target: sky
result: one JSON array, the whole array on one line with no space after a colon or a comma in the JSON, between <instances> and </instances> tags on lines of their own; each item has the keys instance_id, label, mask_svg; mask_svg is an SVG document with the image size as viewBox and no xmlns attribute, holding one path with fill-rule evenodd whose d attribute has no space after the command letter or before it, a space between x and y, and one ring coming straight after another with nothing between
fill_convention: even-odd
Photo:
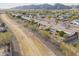
<instances>
[{"instance_id":1,"label":"sky","mask_svg":"<svg viewBox=\"0 0 79 59\"><path fill-rule=\"evenodd\" d=\"M22 3L0 3L0 9L6 9L18 6L26 5L28 4Z\"/></svg>"},{"instance_id":2,"label":"sky","mask_svg":"<svg viewBox=\"0 0 79 59\"><path fill-rule=\"evenodd\" d=\"M61 3L67 5L78 5L79 4L79 0L0 0L0 9L6 9L18 6L26 5L35 4L41 4L48 3L53 5L53 4L57 3Z\"/></svg>"},{"instance_id":3,"label":"sky","mask_svg":"<svg viewBox=\"0 0 79 59\"><path fill-rule=\"evenodd\" d=\"M43 3L0 3L0 9L6 9L18 6L28 5L35 4L45 4ZM79 3L63 3L61 4L70 5L77 5ZM50 3L48 4L52 4L52 5L56 3Z\"/></svg>"}]
</instances>

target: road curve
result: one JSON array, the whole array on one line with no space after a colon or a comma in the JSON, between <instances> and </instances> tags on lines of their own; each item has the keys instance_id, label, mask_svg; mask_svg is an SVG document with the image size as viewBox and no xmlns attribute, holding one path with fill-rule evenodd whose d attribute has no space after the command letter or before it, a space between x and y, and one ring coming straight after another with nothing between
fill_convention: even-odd
<instances>
[{"instance_id":1,"label":"road curve","mask_svg":"<svg viewBox=\"0 0 79 59\"><path fill-rule=\"evenodd\" d=\"M32 56L33 54L33 56L36 55L40 56L41 55L45 55L43 56L48 55L54 55L54 56L56 55L52 52L54 51L52 51L44 44L39 40L40 39L35 36L31 34L33 33L27 31L27 33L25 33L21 27L18 26L21 26L7 16L6 14L1 14L0 16L2 20L8 27L13 33L15 36L17 40L20 47L20 53L25 56L28 55Z\"/></svg>"}]
</instances>

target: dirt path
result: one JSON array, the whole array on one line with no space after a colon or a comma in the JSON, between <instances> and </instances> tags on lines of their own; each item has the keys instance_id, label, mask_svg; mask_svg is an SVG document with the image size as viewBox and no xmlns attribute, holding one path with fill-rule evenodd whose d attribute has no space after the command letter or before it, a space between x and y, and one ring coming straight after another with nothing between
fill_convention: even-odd
<instances>
[{"instance_id":1,"label":"dirt path","mask_svg":"<svg viewBox=\"0 0 79 59\"><path fill-rule=\"evenodd\" d=\"M38 37L34 36L32 33L27 31L27 35L23 30L23 27L19 27L21 26L19 25L11 19L5 14L1 14L1 18L3 21L8 27L8 29L9 27L11 31L12 31L16 38L20 47L20 51L22 55L55 55L47 46L40 41ZM15 44L16 44L16 43L15 42Z\"/></svg>"}]
</instances>

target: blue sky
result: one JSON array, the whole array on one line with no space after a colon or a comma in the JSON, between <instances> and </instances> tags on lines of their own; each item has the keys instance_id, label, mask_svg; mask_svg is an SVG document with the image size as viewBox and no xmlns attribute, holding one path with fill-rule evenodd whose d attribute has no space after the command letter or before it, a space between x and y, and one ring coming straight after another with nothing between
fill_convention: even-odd
<instances>
[{"instance_id":1,"label":"blue sky","mask_svg":"<svg viewBox=\"0 0 79 59\"><path fill-rule=\"evenodd\" d=\"M19 6L25 5L36 4L44 4L42 3L0 3L0 9L5 9L14 7ZM64 3L62 4L71 5L77 5L79 3ZM54 3L48 3L51 4L56 4Z\"/></svg>"}]
</instances>

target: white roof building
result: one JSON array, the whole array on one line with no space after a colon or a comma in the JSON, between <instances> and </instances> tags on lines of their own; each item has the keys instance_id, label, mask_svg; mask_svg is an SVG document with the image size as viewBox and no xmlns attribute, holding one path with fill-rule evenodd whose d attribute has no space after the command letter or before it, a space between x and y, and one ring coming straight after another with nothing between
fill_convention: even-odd
<instances>
[{"instance_id":1,"label":"white roof building","mask_svg":"<svg viewBox=\"0 0 79 59\"><path fill-rule=\"evenodd\" d=\"M25 16L27 15L23 15L20 17L24 20L30 20L30 17Z\"/></svg>"},{"instance_id":2,"label":"white roof building","mask_svg":"<svg viewBox=\"0 0 79 59\"><path fill-rule=\"evenodd\" d=\"M79 25L79 19L78 20L74 20L70 23L77 25Z\"/></svg>"}]
</instances>

